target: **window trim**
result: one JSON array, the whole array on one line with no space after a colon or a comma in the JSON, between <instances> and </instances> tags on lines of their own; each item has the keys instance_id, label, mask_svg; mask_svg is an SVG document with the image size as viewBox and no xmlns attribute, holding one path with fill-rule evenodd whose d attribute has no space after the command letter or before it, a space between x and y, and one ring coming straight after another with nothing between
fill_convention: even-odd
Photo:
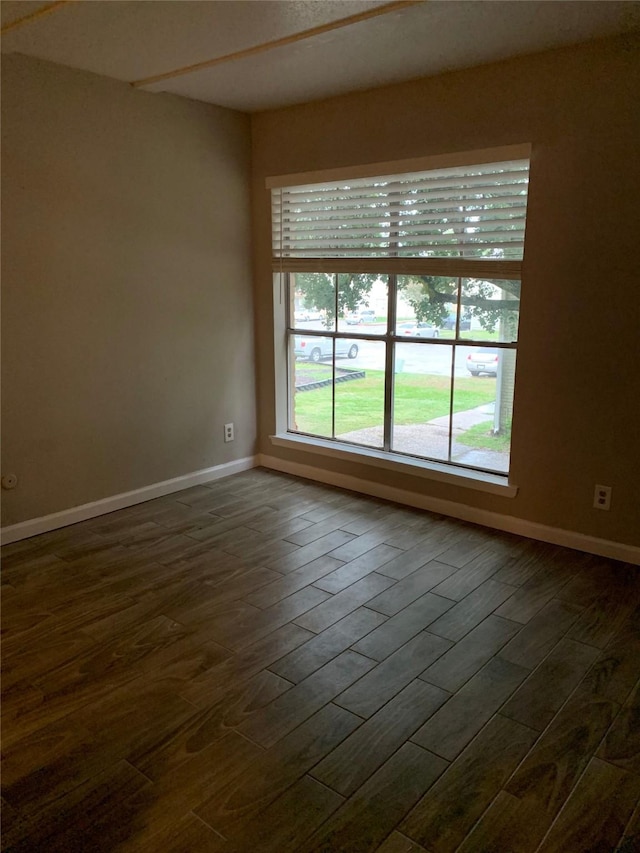
<instances>
[{"instance_id":1,"label":"window trim","mask_svg":"<svg viewBox=\"0 0 640 853\"><path fill-rule=\"evenodd\" d=\"M518 486L509 482L507 476L454 466L450 464L392 454L374 449L347 444L343 442L313 437L298 433L278 432L270 437L272 445L292 450L306 451L323 456L350 462L363 463L373 467L470 489L513 499L518 494Z\"/></svg>"},{"instance_id":2,"label":"window trim","mask_svg":"<svg viewBox=\"0 0 640 853\"><path fill-rule=\"evenodd\" d=\"M352 444L291 431L289 423L289 338L295 331L295 324L289 323L288 288L284 282L285 274L290 272L361 273L380 273L390 276L409 274L451 275L457 278L522 279L523 260L505 260L435 257L401 257L388 255L380 257L273 258L272 265L274 288L274 345L276 432L269 437L273 445L366 464L375 467L511 498L517 495L518 487L510 481L511 472L504 474L463 467L452 462L442 462ZM522 159L531 160L531 144L523 144L404 160L268 177L265 185L269 191L292 186L381 176L392 176L410 172ZM329 337L358 337L357 334L339 333L337 327ZM381 341L395 337L388 326L387 335L374 338ZM503 348L518 349L506 342Z\"/></svg>"},{"instance_id":3,"label":"window trim","mask_svg":"<svg viewBox=\"0 0 640 853\"><path fill-rule=\"evenodd\" d=\"M389 175L449 168L496 162L531 158L531 143L521 143L513 145L436 155L393 161L384 161L360 165L266 177L265 188L269 190L295 185L302 185Z\"/></svg>"}]
</instances>

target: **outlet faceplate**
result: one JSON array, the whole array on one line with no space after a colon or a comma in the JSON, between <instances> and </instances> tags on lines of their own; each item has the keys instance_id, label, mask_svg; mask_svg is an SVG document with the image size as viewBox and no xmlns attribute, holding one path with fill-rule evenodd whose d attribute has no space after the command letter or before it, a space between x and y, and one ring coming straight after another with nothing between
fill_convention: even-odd
<instances>
[{"instance_id":1,"label":"outlet faceplate","mask_svg":"<svg viewBox=\"0 0 640 853\"><path fill-rule=\"evenodd\" d=\"M224 441L229 442L234 441L234 423L224 424Z\"/></svg>"},{"instance_id":2,"label":"outlet faceplate","mask_svg":"<svg viewBox=\"0 0 640 853\"><path fill-rule=\"evenodd\" d=\"M603 485L597 485L595 487L593 507L598 509L605 510L610 510L612 487Z\"/></svg>"}]
</instances>

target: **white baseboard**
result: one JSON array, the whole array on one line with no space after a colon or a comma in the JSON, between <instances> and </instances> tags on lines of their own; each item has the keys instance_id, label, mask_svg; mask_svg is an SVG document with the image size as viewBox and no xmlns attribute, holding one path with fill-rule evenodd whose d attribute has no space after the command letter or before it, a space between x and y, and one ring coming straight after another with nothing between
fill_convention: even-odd
<instances>
[{"instance_id":1,"label":"white baseboard","mask_svg":"<svg viewBox=\"0 0 640 853\"><path fill-rule=\"evenodd\" d=\"M313 466L291 462L260 453L258 465L388 500L538 540L634 564L640 566L640 547L603 539L502 514L373 482L349 475L324 470Z\"/></svg>"},{"instance_id":2,"label":"white baseboard","mask_svg":"<svg viewBox=\"0 0 640 853\"><path fill-rule=\"evenodd\" d=\"M134 490L37 518L32 519L2 528L0 534L2 545L7 544L105 514L159 497L250 469L259 464L257 456L252 456L204 469Z\"/></svg>"},{"instance_id":3,"label":"white baseboard","mask_svg":"<svg viewBox=\"0 0 640 853\"><path fill-rule=\"evenodd\" d=\"M446 500L388 486L352 476L323 470L313 466L290 462L266 455L260 454L198 471L138 489L2 528L0 535L2 544L7 544L105 514L159 497L250 469L258 465L403 504L523 536L634 564L640 566L640 548L541 524Z\"/></svg>"}]
</instances>

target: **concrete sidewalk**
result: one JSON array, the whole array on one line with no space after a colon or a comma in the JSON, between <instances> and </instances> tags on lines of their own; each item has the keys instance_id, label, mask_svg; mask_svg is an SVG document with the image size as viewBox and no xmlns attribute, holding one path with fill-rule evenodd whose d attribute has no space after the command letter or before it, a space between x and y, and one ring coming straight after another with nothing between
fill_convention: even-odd
<instances>
[{"instance_id":1,"label":"concrete sidewalk","mask_svg":"<svg viewBox=\"0 0 640 853\"><path fill-rule=\"evenodd\" d=\"M509 465L509 453L469 447L461 441L465 430L480 423L487 423L487 432L491 428L494 412L494 404L490 404L454 414L452 433L452 461L476 467L506 472ZM448 461L449 416L442 416L423 424L394 426L394 450L410 454ZM379 426L340 434L338 438L373 447L381 447L383 442L383 427Z\"/></svg>"}]
</instances>

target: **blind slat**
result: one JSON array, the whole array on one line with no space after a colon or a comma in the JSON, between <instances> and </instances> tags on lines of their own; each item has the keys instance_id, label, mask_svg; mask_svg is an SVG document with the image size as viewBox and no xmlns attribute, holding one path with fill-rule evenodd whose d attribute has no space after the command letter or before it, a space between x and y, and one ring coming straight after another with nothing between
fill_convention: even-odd
<instances>
[{"instance_id":1,"label":"blind slat","mask_svg":"<svg viewBox=\"0 0 640 853\"><path fill-rule=\"evenodd\" d=\"M401 275L426 275L497 280L517 280L521 278L522 264L521 260L495 260L488 258L475 259L461 258L410 258L395 257L365 258L316 258L293 258L273 259L273 272L286 272L367 273L384 275L390 273Z\"/></svg>"},{"instance_id":2,"label":"blind slat","mask_svg":"<svg viewBox=\"0 0 640 853\"><path fill-rule=\"evenodd\" d=\"M435 247L434 251L432 247L417 246L394 248L393 253L385 246L369 248L367 255L363 255L361 249L357 247L341 247L340 254L317 246L307 248L281 257L321 258L362 257L386 257L391 258L397 255L415 258L423 258L437 257L444 258L453 256L462 257L476 256L478 249L492 249L501 250L501 256L509 259L522 258L523 242L501 242L490 241L484 244L470 244L460 247L445 243ZM438 252L439 248L443 252Z\"/></svg>"},{"instance_id":3,"label":"blind slat","mask_svg":"<svg viewBox=\"0 0 640 853\"><path fill-rule=\"evenodd\" d=\"M457 234L464 234L468 235L491 229L498 232L501 224L507 226L511 225L518 226L525 221L525 216L513 216L515 217L494 218L480 222L470 222L466 219L448 219L446 231L431 227L440 224L435 220L429 220L407 223L403 222L393 229L394 234L402 235L417 234L443 234L449 231L453 231ZM294 241L298 238L307 240L314 236L334 235L337 229L347 229L354 239L363 234L370 234L389 235L391 231L391 223L377 220L368 224L362 224L356 218L354 226L350 221L341 221L339 225L329 228L315 226L308 228L285 229L282 233L286 233L289 240ZM280 228L273 233L280 233Z\"/></svg>"},{"instance_id":4,"label":"blind slat","mask_svg":"<svg viewBox=\"0 0 640 853\"><path fill-rule=\"evenodd\" d=\"M462 204L492 203L496 200L522 198L526 193L528 184L524 181L518 184L505 184L498 186L494 184L472 190L459 187L428 193L412 191L408 193L381 193L365 195L344 194L324 199L311 198L305 201L295 201L289 196L275 202L276 206L281 204L284 213L304 211L317 211L330 210L342 207L368 207L373 209L394 204L407 207L420 207L427 204L436 207L449 200L457 200Z\"/></svg>"},{"instance_id":5,"label":"blind slat","mask_svg":"<svg viewBox=\"0 0 640 853\"><path fill-rule=\"evenodd\" d=\"M310 216L306 214L291 218L283 217L274 227L292 231L307 230L313 228L356 228L360 226L380 226L386 230L391 226L396 226L432 223L438 225L450 222L462 222L470 225L487 220L500 220L521 219L526 216L526 209L522 205L509 207L494 207L490 209L477 209L441 211L409 211L392 215L384 211L360 210L344 210L336 211L331 215Z\"/></svg>"},{"instance_id":6,"label":"blind slat","mask_svg":"<svg viewBox=\"0 0 640 853\"><path fill-rule=\"evenodd\" d=\"M458 169L408 174L402 174L350 181L284 188L292 198L335 193L351 192L355 194L374 192L384 192L386 187L391 187L396 192L401 185L417 189L481 185L493 181L502 184L528 177L529 161L524 159L517 164L506 162L474 166Z\"/></svg>"}]
</instances>

